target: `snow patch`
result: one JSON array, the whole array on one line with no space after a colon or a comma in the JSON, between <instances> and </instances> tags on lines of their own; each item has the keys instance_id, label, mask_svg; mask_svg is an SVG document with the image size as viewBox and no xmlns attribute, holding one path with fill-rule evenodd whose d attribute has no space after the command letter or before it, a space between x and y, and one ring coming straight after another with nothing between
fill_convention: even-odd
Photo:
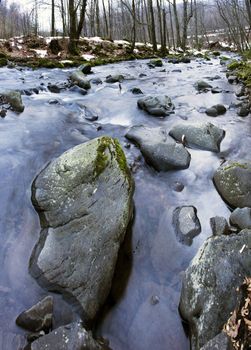
<instances>
[{"instance_id":1,"label":"snow patch","mask_svg":"<svg viewBox=\"0 0 251 350\"><path fill-rule=\"evenodd\" d=\"M92 60L90 59L95 59L96 56L95 55L87 54L83 54L81 57L88 61Z\"/></svg>"},{"instance_id":2,"label":"snow patch","mask_svg":"<svg viewBox=\"0 0 251 350\"><path fill-rule=\"evenodd\" d=\"M33 49L30 51L34 51L39 57L44 58L46 55L47 57L47 50L43 50Z\"/></svg>"}]
</instances>

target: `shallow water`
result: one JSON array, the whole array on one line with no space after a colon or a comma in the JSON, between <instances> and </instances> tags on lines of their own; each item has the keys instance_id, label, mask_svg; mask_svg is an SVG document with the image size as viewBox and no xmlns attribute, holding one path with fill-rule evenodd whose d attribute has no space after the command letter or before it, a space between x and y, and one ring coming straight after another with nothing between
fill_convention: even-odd
<instances>
[{"instance_id":1,"label":"shallow water","mask_svg":"<svg viewBox=\"0 0 251 350\"><path fill-rule=\"evenodd\" d=\"M97 334L109 339L111 347L115 350L162 350L166 349L179 350L189 349L189 342L185 334L178 312L178 307L182 276L190 261L210 233L209 218L216 215L228 217L230 212L215 189L212 180L213 173L221 163L221 157L228 159L250 159L251 139L251 128L250 117L242 118L238 117L235 110L228 110L224 116L213 118L199 112L201 107L209 107L220 102L228 106L237 100L234 94L235 86L229 85L225 77L225 73L217 58L210 62L193 61L189 64L172 65L166 62L163 68L149 69L144 61L133 61L93 68L94 73L90 78L99 77L103 80L105 76L116 73L130 74L132 78L123 82L121 92L118 84L93 85L87 96L68 91L55 94L46 91L30 96L23 96L25 111L19 115L9 111L5 119L0 119L0 240L0 262L1 266L0 283L0 346L2 350L18 349L23 342L22 330L15 326L15 318L22 311L35 303L48 293L38 286L28 272L29 257L41 231L38 216L31 203L31 185L34 178L49 161L66 150L89 139L102 135L118 137L123 145L128 142L124 137L128 127L138 124L169 127L178 122L195 121L210 121L226 130L226 136L221 145L221 153L215 154L207 151L189 150L192 157L189 169L164 173L158 173L146 164L135 146L125 150L129 164L134 163L136 188L134 197L135 215L131 233L127 235L121 254L109 302L97 326ZM70 70L23 70L0 68L0 81L2 88L24 89L37 87L42 83L66 81ZM192 205L197 208L202 230L189 247L178 242L171 224L173 210L180 205ZM176 107L175 113L165 119L152 117L137 108L137 97L129 91L132 87L139 87L146 94L160 93L170 95ZM77 317L59 296L55 296L55 326L67 323ZM222 79L210 82L214 87L218 86L228 91L220 94L204 93L198 95L193 85L197 80L219 75ZM96 123L89 123L84 118L84 105L100 117ZM175 192L174 187L177 180L185 185L183 192ZM58 99L60 104L49 104L50 99ZM138 78L140 73L146 73L146 77ZM182 72L171 72L178 67ZM97 131L99 124L103 128ZM164 67L167 72L161 72Z\"/></svg>"}]
</instances>

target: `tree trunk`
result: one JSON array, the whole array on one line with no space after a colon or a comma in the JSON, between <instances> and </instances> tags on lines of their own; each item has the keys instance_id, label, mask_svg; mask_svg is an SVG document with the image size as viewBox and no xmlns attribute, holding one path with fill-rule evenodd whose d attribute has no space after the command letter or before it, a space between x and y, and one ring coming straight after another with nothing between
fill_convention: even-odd
<instances>
[{"instance_id":1,"label":"tree trunk","mask_svg":"<svg viewBox=\"0 0 251 350\"><path fill-rule=\"evenodd\" d=\"M152 0L148 0L149 9L150 13L151 23L151 35L152 39L153 51L156 52L157 50L157 43L156 39L155 24L154 13Z\"/></svg>"},{"instance_id":2,"label":"tree trunk","mask_svg":"<svg viewBox=\"0 0 251 350\"><path fill-rule=\"evenodd\" d=\"M55 35L55 4L54 0L52 0L51 7L51 36L54 37Z\"/></svg>"}]
</instances>

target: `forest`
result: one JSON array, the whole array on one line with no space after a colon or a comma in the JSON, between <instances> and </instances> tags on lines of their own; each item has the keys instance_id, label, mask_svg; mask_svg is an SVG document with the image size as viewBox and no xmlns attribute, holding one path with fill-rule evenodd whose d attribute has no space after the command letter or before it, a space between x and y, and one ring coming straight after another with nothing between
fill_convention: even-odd
<instances>
[{"instance_id":1,"label":"forest","mask_svg":"<svg viewBox=\"0 0 251 350\"><path fill-rule=\"evenodd\" d=\"M45 35L71 37L72 52L75 50L75 42L82 36L93 37L98 36L109 40L120 39L129 40L132 44L132 50L136 42L151 43L155 52L159 44L163 53L169 48L180 48L184 50L188 46L199 48L209 44L212 36L217 36L229 46L241 51L248 49L251 24L251 4L249 0L185 0L181 1L171 0L123 0L117 1L107 0L84 0L80 1L72 0L53 0L49 2L38 0L31 2L28 9L14 2L9 2L2 0L0 6L0 37L5 39L18 35ZM44 21L43 13L45 8L51 19Z\"/></svg>"}]
</instances>

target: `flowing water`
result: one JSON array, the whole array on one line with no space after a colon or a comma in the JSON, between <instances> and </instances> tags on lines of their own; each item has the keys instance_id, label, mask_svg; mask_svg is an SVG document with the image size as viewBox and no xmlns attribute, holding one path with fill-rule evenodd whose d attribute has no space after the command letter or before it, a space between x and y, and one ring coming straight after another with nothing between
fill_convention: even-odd
<instances>
[{"instance_id":1,"label":"flowing water","mask_svg":"<svg viewBox=\"0 0 251 350\"><path fill-rule=\"evenodd\" d=\"M229 109L225 115L215 118L207 117L201 108L223 103L227 106L236 101L234 91L235 87L228 84L224 70L217 58L208 63L198 59L188 64L175 65L165 62L163 68L148 69L145 61L126 62L94 68L92 78L100 77L103 81L106 75L117 73L130 75L129 79L123 82L120 89L118 83L97 85L92 84L92 88L86 96L68 90L55 94L45 91L29 96L23 96L25 111L19 115L9 111L5 119L0 119L0 266L0 349L5 350L18 349L23 342L23 331L15 326L15 318L22 311L35 303L47 294L28 273L29 258L40 232L39 220L30 200L32 181L42 168L50 161L71 147L101 135L109 135L119 138L123 147L127 142L124 136L129 127L138 124L150 126L162 126L168 129L177 122L198 121L210 121L226 130L226 136L222 143L220 154L197 150L189 150L192 157L190 167L185 170L158 173L146 164L137 147L133 145L124 149L129 163L133 165L136 186L134 198L135 206L134 222L122 248L109 301L99 320L96 330L97 334L109 339L111 347L115 350L184 350L189 349L189 342L179 317L178 308L182 276L189 263L207 237L211 234L209 223L210 217L218 215L228 217L230 212L213 186L212 177L223 157L227 159L250 159L251 139L251 128L250 117L242 118L238 117L235 109ZM26 89L68 80L69 70L23 70L0 68L1 88ZM172 211L180 205L192 205L197 208L202 230L189 247L178 242L172 226ZM138 87L146 94L156 93L170 95L176 107L175 113L165 118L153 118L137 108L137 96L130 92L131 87ZM66 324L77 317L59 295L55 297L55 326ZM195 81L219 75L221 79L210 82L215 87L221 87L225 92L218 94L206 93L198 94L193 86ZM84 119L86 107L99 117L96 122L89 122ZM185 185L183 192L175 192L176 181ZM59 104L49 104L50 99L57 99ZM138 78L142 72L147 76ZM178 68L181 72L173 71Z\"/></svg>"}]
</instances>

